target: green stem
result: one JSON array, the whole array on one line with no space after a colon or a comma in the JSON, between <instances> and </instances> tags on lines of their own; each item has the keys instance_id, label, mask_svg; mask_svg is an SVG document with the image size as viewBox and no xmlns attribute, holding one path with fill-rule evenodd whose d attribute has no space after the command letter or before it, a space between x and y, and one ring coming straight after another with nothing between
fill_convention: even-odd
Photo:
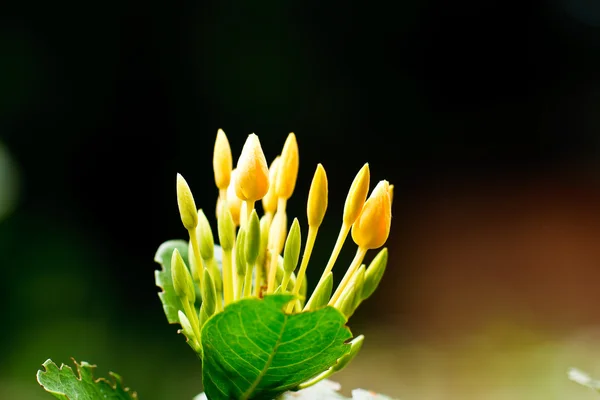
<instances>
[{"instance_id":1,"label":"green stem","mask_svg":"<svg viewBox=\"0 0 600 400\"><path fill-rule=\"evenodd\" d=\"M330 305L334 305L343 292L348 283L360 265L364 258L366 254L367 250L359 247L351 264L339 285L328 304Z\"/></svg>"},{"instance_id":2,"label":"green stem","mask_svg":"<svg viewBox=\"0 0 600 400\"><path fill-rule=\"evenodd\" d=\"M307 237L307 241L305 246L301 264L292 293L295 297L299 293L307 268L308 264L316 238L318 231L318 227L309 226L309 229ZM296 302L291 302L287 307L287 312L289 313L293 311Z\"/></svg>"},{"instance_id":3,"label":"green stem","mask_svg":"<svg viewBox=\"0 0 600 400\"><path fill-rule=\"evenodd\" d=\"M199 320L197 314L193 311L193 307L190 303L187 298L182 298L182 303L184 310L183 310L191 324L196 338L196 342L200 343L200 331Z\"/></svg>"},{"instance_id":4,"label":"green stem","mask_svg":"<svg viewBox=\"0 0 600 400\"><path fill-rule=\"evenodd\" d=\"M223 280L223 286L224 300L225 306L233 301L233 274L232 267L233 269L232 260L232 254L231 250L227 251L223 251L222 256Z\"/></svg>"},{"instance_id":5,"label":"green stem","mask_svg":"<svg viewBox=\"0 0 600 400\"><path fill-rule=\"evenodd\" d=\"M250 296L252 292L252 278L253 272L256 268L255 267L248 264L246 267L245 281L244 283L243 294L243 298L250 297ZM258 280L257 283L258 285Z\"/></svg>"},{"instance_id":6,"label":"green stem","mask_svg":"<svg viewBox=\"0 0 600 400\"><path fill-rule=\"evenodd\" d=\"M288 288L290 280L291 276L291 273L285 272L284 273L282 278L281 287L281 292L283 293L287 291L287 286Z\"/></svg>"},{"instance_id":7,"label":"green stem","mask_svg":"<svg viewBox=\"0 0 600 400\"><path fill-rule=\"evenodd\" d=\"M194 259L196 264L196 269L198 277L200 288L202 288L203 282L204 267L201 256L199 250L199 246L195 230L189 230L188 232L192 246Z\"/></svg>"},{"instance_id":8,"label":"green stem","mask_svg":"<svg viewBox=\"0 0 600 400\"><path fill-rule=\"evenodd\" d=\"M261 289L263 282L264 277L263 274L263 266L261 265L256 265L256 276L254 290L254 296L258 298L260 295Z\"/></svg>"},{"instance_id":9,"label":"green stem","mask_svg":"<svg viewBox=\"0 0 600 400\"><path fill-rule=\"evenodd\" d=\"M351 228L351 225L343 224L338 235L334 248L326 266L320 278L316 287L313 291L304 308L305 311L309 309L313 301L314 294L319 287L324 284L325 278L332 269L340 253L344 243L346 239Z\"/></svg>"},{"instance_id":10,"label":"green stem","mask_svg":"<svg viewBox=\"0 0 600 400\"><path fill-rule=\"evenodd\" d=\"M277 264L279 255L277 254L275 250L271 250L270 253L271 256L269 266L270 264L269 270L269 274L267 290L267 294L273 293L275 289L277 266Z\"/></svg>"}]
</instances>

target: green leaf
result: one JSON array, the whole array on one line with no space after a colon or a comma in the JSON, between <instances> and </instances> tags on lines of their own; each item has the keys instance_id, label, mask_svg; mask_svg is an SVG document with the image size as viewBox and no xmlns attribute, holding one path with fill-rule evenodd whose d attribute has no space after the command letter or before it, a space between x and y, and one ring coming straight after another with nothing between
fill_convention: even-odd
<instances>
[{"instance_id":1,"label":"green leaf","mask_svg":"<svg viewBox=\"0 0 600 400\"><path fill-rule=\"evenodd\" d=\"M568 373L569 379L579 384L595 390L600 392L600 381L593 379L586 373L575 368L571 368Z\"/></svg>"},{"instance_id":2,"label":"green leaf","mask_svg":"<svg viewBox=\"0 0 600 400\"><path fill-rule=\"evenodd\" d=\"M160 245L154 258L157 263L161 264L162 269L155 271L155 283L163 290L159 294L167 319L170 324L179 324L178 310L183 310L183 305L174 290L171 272L171 257L174 250L177 249L186 263L188 262L188 242L181 240L170 240Z\"/></svg>"},{"instance_id":3,"label":"green leaf","mask_svg":"<svg viewBox=\"0 0 600 400\"><path fill-rule=\"evenodd\" d=\"M350 350L350 346L344 343L353 336L345 325L346 318L333 307L326 307L319 310L289 315L283 312L283 307L295 298L290 295L270 295L261 300L257 299L244 299L227 306L223 312L212 317L203 328L201 336L204 350L203 365L203 382L209 400L226 400L271 399L289 390L295 389L300 384L329 368Z\"/></svg>"},{"instance_id":4,"label":"green leaf","mask_svg":"<svg viewBox=\"0 0 600 400\"><path fill-rule=\"evenodd\" d=\"M280 396L277 400L393 400L392 398L379 394L361 389L356 389L352 391L352 397L350 398L344 396L339 393L340 387L338 383L328 380L324 380L309 388L295 392L287 392ZM197 396L196 396L194 400L207 400L207 396L203 393Z\"/></svg>"},{"instance_id":5,"label":"green leaf","mask_svg":"<svg viewBox=\"0 0 600 400\"><path fill-rule=\"evenodd\" d=\"M112 377L113 383L103 378L94 379L93 375L93 371L96 367L85 362L79 364L74 360L77 370L77 376L69 366L62 364L60 368L50 359L43 363L44 370L39 370L37 374L37 380L42 387L57 398L63 400L96 400L100 399L111 400L138 400L137 394L122 386L122 378L118 375L111 372L108 374Z\"/></svg>"},{"instance_id":6,"label":"green leaf","mask_svg":"<svg viewBox=\"0 0 600 400\"><path fill-rule=\"evenodd\" d=\"M178 310L184 310L181 302L174 289L171 272L171 255L176 248L189 267L188 250L188 242L183 240L169 240L160 245L156 253L154 260L162 266L162 269L155 271L155 284L163 290L159 294L167 320L171 324L179 324ZM214 258L219 269L221 268L222 250L220 246L214 245ZM201 298L199 288L196 288L196 309L199 309Z\"/></svg>"}]
</instances>

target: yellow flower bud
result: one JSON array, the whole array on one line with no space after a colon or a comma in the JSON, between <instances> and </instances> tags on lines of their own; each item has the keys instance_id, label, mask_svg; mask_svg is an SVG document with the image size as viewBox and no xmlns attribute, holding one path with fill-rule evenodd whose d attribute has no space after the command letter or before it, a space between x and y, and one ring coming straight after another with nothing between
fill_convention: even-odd
<instances>
[{"instance_id":1,"label":"yellow flower bud","mask_svg":"<svg viewBox=\"0 0 600 400\"><path fill-rule=\"evenodd\" d=\"M213 167L216 186L221 190L225 190L229 186L232 167L232 155L230 145L226 136L223 130L219 128L217 135L214 148L213 159Z\"/></svg>"},{"instance_id":2,"label":"yellow flower bud","mask_svg":"<svg viewBox=\"0 0 600 400\"><path fill-rule=\"evenodd\" d=\"M245 227L247 223L247 209L248 205L246 201L242 201L240 208L239 222L239 226L241 227Z\"/></svg>"},{"instance_id":3,"label":"yellow flower bud","mask_svg":"<svg viewBox=\"0 0 600 400\"><path fill-rule=\"evenodd\" d=\"M268 238L268 249L273 251L278 254L281 254L282 250L283 250L287 233L287 216L285 212L277 212L274 217L270 227Z\"/></svg>"},{"instance_id":4,"label":"yellow flower bud","mask_svg":"<svg viewBox=\"0 0 600 400\"><path fill-rule=\"evenodd\" d=\"M277 156L272 162L269 169L269 182L271 182L269 189L267 193L262 200L263 209L265 213L275 213L277 206L278 199L277 194L275 189L276 187L275 183L280 159L280 156Z\"/></svg>"},{"instance_id":5,"label":"yellow flower bud","mask_svg":"<svg viewBox=\"0 0 600 400\"><path fill-rule=\"evenodd\" d=\"M389 235L391 222L391 207L389 193L389 183L384 180L379 182L365 203L360 214L352 226L352 238L359 247L365 249L375 249L383 246Z\"/></svg>"},{"instance_id":6,"label":"yellow flower bud","mask_svg":"<svg viewBox=\"0 0 600 400\"><path fill-rule=\"evenodd\" d=\"M299 154L297 142L294 133L290 133L287 138L282 151L275 184L277 196L281 198L288 199L290 198L294 190L297 178L299 166Z\"/></svg>"},{"instance_id":7,"label":"yellow flower bud","mask_svg":"<svg viewBox=\"0 0 600 400\"><path fill-rule=\"evenodd\" d=\"M177 196L178 206L182 222L186 229L191 230L196 228L198 220L197 210L194 199L188 184L180 174L177 174Z\"/></svg>"},{"instance_id":8,"label":"yellow flower bud","mask_svg":"<svg viewBox=\"0 0 600 400\"><path fill-rule=\"evenodd\" d=\"M218 219L221 214L221 209L223 202L222 198L219 196L217 199L215 211L215 215Z\"/></svg>"},{"instance_id":9,"label":"yellow flower bud","mask_svg":"<svg viewBox=\"0 0 600 400\"><path fill-rule=\"evenodd\" d=\"M244 145L240 156L238 160L237 167L238 174L235 180L235 190L236 194L241 200L250 201L256 201L261 199L267 194L269 187L269 173L266 160L257 135L250 133Z\"/></svg>"},{"instance_id":10,"label":"yellow flower bud","mask_svg":"<svg viewBox=\"0 0 600 400\"><path fill-rule=\"evenodd\" d=\"M394 203L393 202L394 189L394 185L390 183L389 188L390 204Z\"/></svg>"},{"instance_id":11,"label":"yellow flower bud","mask_svg":"<svg viewBox=\"0 0 600 400\"><path fill-rule=\"evenodd\" d=\"M235 181L238 175L236 169L234 169L231 174L231 178L229 187L227 189L227 202L232 218L234 222L235 226L240 226L240 221L241 209L243 202L236 194L235 187Z\"/></svg>"},{"instance_id":12,"label":"yellow flower bud","mask_svg":"<svg viewBox=\"0 0 600 400\"><path fill-rule=\"evenodd\" d=\"M318 165L312 181L309 193L307 207L307 213L309 226L314 227L319 227L323 220L328 204L328 180L323 166L319 163Z\"/></svg>"},{"instance_id":13,"label":"yellow flower bud","mask_svg":"<svg viewBox=\"0 0 600 400\"><path fill-rule=\"evenodd\" d=\"M366 163L357 174L353 181L345 202L343 216L343 222L348 226L352 225L358 217L362 209L368 194L370 179L370 172L368 163Z\"/></svg>"}]
</instances>

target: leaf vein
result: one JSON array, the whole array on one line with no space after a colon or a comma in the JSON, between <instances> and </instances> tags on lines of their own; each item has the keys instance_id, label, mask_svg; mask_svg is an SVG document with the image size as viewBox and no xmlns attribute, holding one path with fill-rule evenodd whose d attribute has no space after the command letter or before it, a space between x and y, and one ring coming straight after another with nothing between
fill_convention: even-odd
<instances>
[{"instance_id":1,"label":"leaf vein","mask_svg":"<svg viewBox=\"0 0 600 400\"><path fill-rule=\"evenodd\" d=\"M284 318L279 335L272 352L269 357L262 370L252 385L248 389L240 398L242 400L247 400L254 390L257 387L271 365L277 352L279 345L289 318L287 315L284 315Z\"/></svg>"},{"instance_id":2,"label":"leaf vein","mask_svg":"<svg viewBox=\"0 0 600 400\"><path fill-rule=\"evenodd\" d=\"M338 338L338 334L340 329L339 327L338 330L335 335L327 346L323 346L323 348L317 353L308 358L295 363L279 366L278 366L271 368L271 372L272 371L276 369L286 368L301 364L306 363L320 355L320 354L324 352L334 345L337 338Z\"/></svg>"},{"instance_id":3,"label":"leaf vein","mask_svg":"<svg viewBox=\"0 0 600 400\"><path fill-rule=\"evenodd\" d=\"M225 339L222 334L221 329L218 329L218 334L224 345L236 356L241 360L252 367L258 371L260 371L258 369L246 360L233 349ZM228 365L231 369L232 370L237 372L236 368L234 367L228 362L227 361L225 356L223 356L219 350L216 350L217 353L220 354L222 359L224 363ZM249 383L251 383L244 375L240 374L239 374L241 377ZM220 322L224 319L221 319L221 320L217 322ZM234 384L236 383L232 381Z\"/></svg>"},{"instance_id":4,"label":"leaf vein","mask_svg":"<svg viewBox=\"0 0 600 400\"><path fill-rule=\"evenodd\" d=\"M263 353L269 356L269 353L263 349L256 343L253 341L247 333L240 313L238 316L240 321L240 325L242 329L244 335L247 340L259 350ZM257 356L259 358L262 360L262 358ZM268 359L268 357L266 361L265 359L265 363Z\"/></svg>"}]
</instances>

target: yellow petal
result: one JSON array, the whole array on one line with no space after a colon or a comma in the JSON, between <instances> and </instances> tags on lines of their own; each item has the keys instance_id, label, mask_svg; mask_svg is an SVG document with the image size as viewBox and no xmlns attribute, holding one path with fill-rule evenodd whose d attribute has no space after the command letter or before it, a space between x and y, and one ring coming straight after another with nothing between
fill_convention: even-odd
<instances>
[{"instance_id":1,"label":"yellow petal","mask_svg":"<svg viewBox=\"0 0 600 400\"><path fill-rule=\"evenodd\" d=\"M285 212L277 212L274 217L270 227L268 238L268 249L273 250L276 254L281 254L284 247L285 241L287 234L287 216Z\"/></svg>"}]
</instances>

